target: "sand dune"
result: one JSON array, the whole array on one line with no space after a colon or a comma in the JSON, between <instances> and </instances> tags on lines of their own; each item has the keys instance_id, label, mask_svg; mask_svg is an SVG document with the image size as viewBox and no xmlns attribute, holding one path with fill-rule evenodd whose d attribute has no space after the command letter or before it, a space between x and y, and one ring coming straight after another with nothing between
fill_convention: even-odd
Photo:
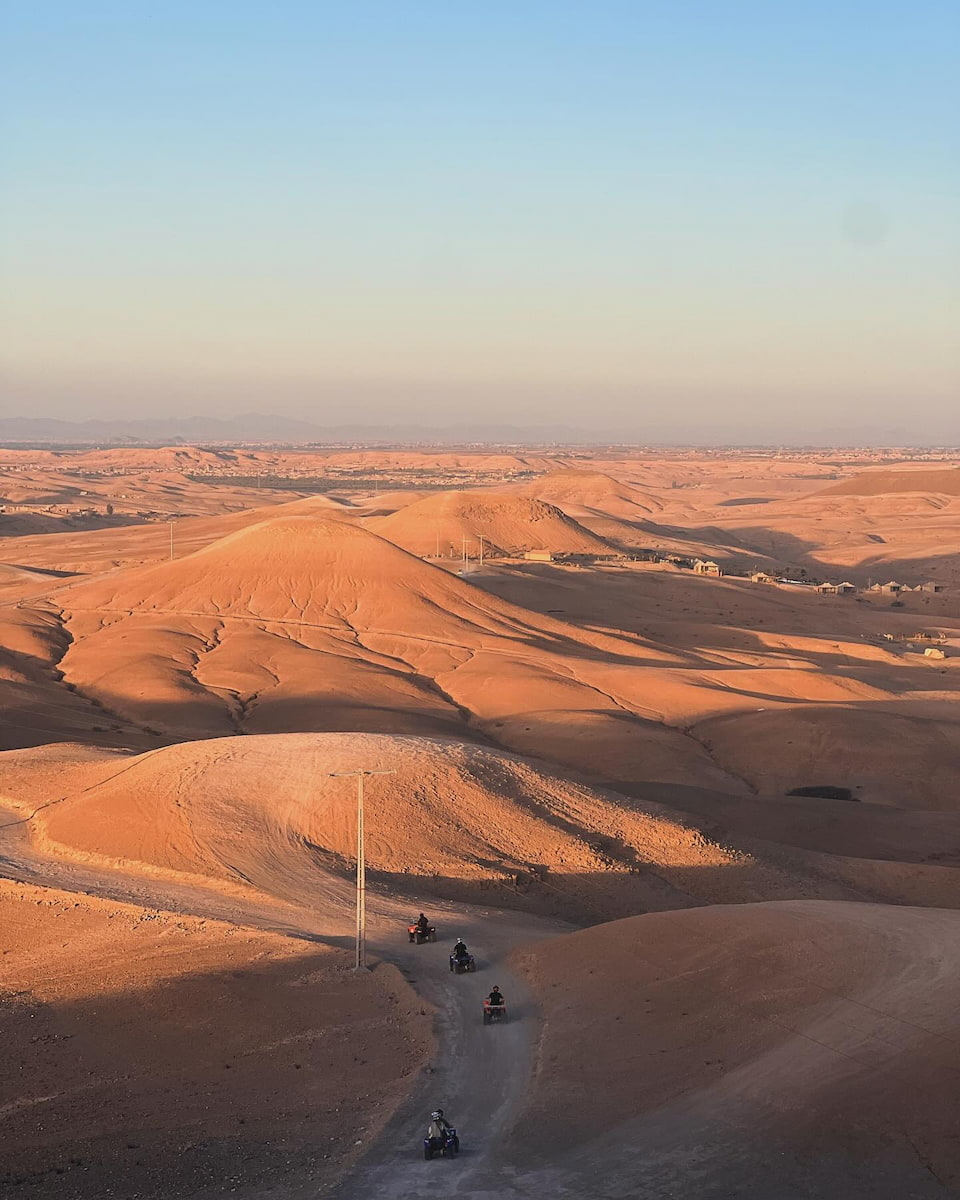
<instances>
[{"instance_id":1,"label":"sand dune","mask_svg":"<svg viewBox=\"0 0 960 1200\"><path fill-rule=\"evenodd\" d=\"M553 713L582 711L611 751L611 768L635 771L648 741L655 750L649 766L656 777L737 788L696 746L671 755L664 743L684 736L664 727L660 700L668 694L647 667L677 661L653 648L601 633L579 630L504 602L350 523L323 518L289 517L253 526L180 561L119 572L57 592L72 640L60 668L77 690L145 727L185 736L298 729L409 732L467 731L531 753L544 753L572 766ZM697 680L676 676L673 690L708 696ZM708 698L704 713L727 710L733 701L718 694ZM522 745L512 736L510 721L521 727Z\"/></svg>"},{"instance_id":2,"label":"sand dune","mask_svg":"<svg viewBox=\"0 0 960 1200\"><path fill-rule=\"evenodd\" d=\"M414 554L428 556L461 557L464 546L472 559L478 556L480 538L484 538L485 552L492 557L517 556L528 550L548 550L556 554L608 554L614 549L611 545L587 530L553 505L525 497L495 497L476 492L453 491L436 494L404 507L392 515L371 519L367 524L377 533Z\"/></svg>"},{"instance_id":3,"label":"sand dune","mask_svg":"<svg viewBox=\"0 0 960 1200\"><path fill-rule=\"evenodd\" d=\"M574 517L584 511L628 519L637 519L662 511L664 503L653 494L621 482L602 471L581 469L562 469L550 472L528 483L514 486L517 492L555 505Z\"/></svg>"},{"instance_id":4,"label":"sand dune","mask_svg":"<svg viewBox=\"0 0 960 1200\"><path fill-rule=\"evenodd\" d=\"M598 1163L603 1163L605 1195L626 1198L679 1175L681 1146L697 1145L694 1159L683 1156L683 1194L690 1197L827 1195L895 1197L932 1194L930 1174L946 1189L960 1184L960 1163L953 1118L960 1087L950 1048L958 1035L960 913L843 903L791 902L644 916L553 940L518 958L536 989L546 1017L534 1094L514 1139L515 1160L534 1172L528 1183L549 1195L551 1178L588 1191ZM589 1053L584 1053L585 1013L589 1013Z\"/></svg>"},{"instance_id":5,"label":"sand dune","mask_svg":"<svg viewBox=\"0 0 960 1200\"><path fill-rule=\"evenodd\" d=\"M943 496L960 497L960 470L953 467L946 469L876 470L860 473L816 494L820 497L839 496L874 496L901 493L928 493Z\"/></svg>"},{"instance_id":6,"label":"sand dune","mask_svg":"<svg viewBox=\"0 0 960 1200\"><path fill-rule=\"evenodd\" d=\"M955 469L861 470L869 455L571 454L410 450L290 451L172 449L0 454L2 488L30 503L76 494L92 471L97 503L208 514L175 522L172 562L166 522L1 539L0 657L0 873L263 925L336 944L351 931L355 784L330 772L389 766L368 785L367 834L373 952L401 964L438 1013L439 1052L343 1200L420 1195L425 1177L415 1152L424 1113L443 1096L466 1116L470 1150L455 1167L463 1195L564 1196L886 1200L939 1195L960 1183L952 1128L957 912L960 840L956 762L960 759L960 609L950 592L838 597L635 561L586 566L502 561L467 577L422 560L484 535L489 553L652 546L738 565L806 569L809 578L959 579ZM341 1166L353 1152L355 1122L379 1123L423 1048L403 993L339 971L340 955L264 935L53 895L11 902L0 884L5 993L36 990L29 1014L11 1008L14 1051L49 1088L34 1095L9 1073L0 1110L19 1146L14 1167L43 1200L79 1179L72 1156L104 1168L78 1196L201 1194L208 1165L225 1188L234 1162L247 1193L315 1191L330 1178L318 1129ZM484 964L476 978L449 975L445 946L411 947L398 933L416 905L479 945ZM193 473L317 477L329 468L351 498L268 496L188 479ZM493 965L516 1001L516 1020L496 1031L469 1026ZM537 1006L501 957L508 947L559 928L555 918L599 925L521 954ZM905 638L924 628L944 634L945 659L928 658ZM123 1118L132 1114L144 1173L126 1160ZM384 1070L375 1100L353 1030ZM810 786L848 789L849 800L783 794ZM295 1078L284 1075L303 1041L314 1065ZM523 1116L528 1060L536 1051L537 1075ZM156 1015L157 1038L143 1038L142 1014Z\"/></svg>"},{"instance_id":7,"label":"sand dune","mask_svg":"<svg viewBox=\"0 0 960 1200\"><path fill-rule=\"evenodd\" d=\"M64 1198L138 1195L146 1200L202 1194L213 1180L255 1191L329 1184L356 1153L353 1137L341 1136L347 1123L361 1137L371 1136L390 1115L431 1045L429 1020L399 972L387 966L369 975L345 970L347 954L316 944L231 925L2 880L0 884L0 987L7 1052L0 1067L0 1188L5 1196L51 1194ZM363 1059L354 1052L358 1037L363 1043Z\"/></svg>"},{"instance_id":8,"label":"sand dune","mask_svg":"<svg viewBox=\"0 0 960 1200\"><path fill-rule=\"evenodd\" d=\"M582 919L723 900L728 901L816 889L816 885L717 844L655 802L631 801L587 786L515 756L449 741L361 734L291 734L185 743L138 755L64 747L0 755L0 800L32 818L30 834L39 849L77 861L108 864L169 879L202 880L215 887L251 888L278 899L312 894L316 908L339 908L352 899L349 871L355 855L355 792L352 781L330 777L359 763L396 772L370 782L367 859L376 887L390 891L424 893Z\"/></svg>"}]
</instances>

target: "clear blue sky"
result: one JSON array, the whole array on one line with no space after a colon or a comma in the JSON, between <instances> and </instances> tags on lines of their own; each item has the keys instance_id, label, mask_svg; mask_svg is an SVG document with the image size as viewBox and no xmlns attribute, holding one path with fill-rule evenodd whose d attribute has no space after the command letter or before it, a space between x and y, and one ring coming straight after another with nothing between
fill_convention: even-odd
<instances>
[{"instance_id":1,"label":"clear blue sky","mask_svg":"<svg viewBox=\"0 0 960 1200\"><path fill-rule=\"evenodd\" d=\"M786 2L564 0L508 2L145 0L3 0L1 120L4 413L55 416L276 412L328 421L564 423L654 436L812 438L832 429L928 430L960 443L960 7L955 0Z\"/></svg>"}]
</instances>

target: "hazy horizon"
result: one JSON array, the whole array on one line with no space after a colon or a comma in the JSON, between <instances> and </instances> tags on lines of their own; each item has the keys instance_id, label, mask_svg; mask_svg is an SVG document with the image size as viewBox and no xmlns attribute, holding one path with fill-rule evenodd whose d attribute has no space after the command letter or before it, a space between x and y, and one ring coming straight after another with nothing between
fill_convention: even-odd
<instances>
[{"instance_id":1,"label":"hazy horizon","mask_svg":"<svg viewBox=\"0 0 960 1200\"><path fill-rule=\"evenodd\" d=\"M815 442L845 430L866 441L913 430L921 443L958 442L960 227L957 220L960 11L944 3L871 5L869 16L817 2L791 14L752 2L682 13L678 5L602 2L592 7L490 4L477 13L434 4L236 5L203 9L178 0L155 11L102 2L5 8L2 235L3 416L97 419L275 414L325 425L519 425L615 431L639 441Z\"/></svg>"}]
</instances>

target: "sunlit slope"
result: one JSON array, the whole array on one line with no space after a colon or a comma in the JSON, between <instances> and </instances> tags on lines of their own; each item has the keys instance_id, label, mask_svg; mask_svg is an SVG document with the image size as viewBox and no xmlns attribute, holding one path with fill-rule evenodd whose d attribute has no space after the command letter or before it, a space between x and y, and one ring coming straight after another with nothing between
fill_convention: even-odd
<instances>
[{"instance_id":1,"label":"sunlit slope","mask_svg":"<svg viewBox=\"0 0 960 1200\"><path fill-rule=\"evenodd\" d=\"M609 554L614 547L580 525L555 506L526 496L497 496L475 491L440 493L417 501L386 517L370 519L369 528L418 556L459 556L465 546L471 558L477 558L482 537L487 555L501 557L521 554L530 550L546 550L556 554Z\"/></svg>"},{"instance_id":2,"label":"sunlit slope","mask_svg":"<svg viewBox=\"0 0 960 1200\"><path fill-rule=\"evenodd\" d=\"M599 470L562 469L553 471L515 488L517 492L555 505L565 512L575 515L581 512L602 514L629 520L646 518L663 510L664 504L656 495L622 482Z\"/></svg>"},{"instance_id":3,"label":"sunlit slope","mask_svg":"<svg viewBox=\"0 0 960 1200\"><path fill-rule=\"evenodd\" d=\"M656 803L633 801L548 770L541 764L481 747L435 739L362 734L293 734L187 742L139 755L58 746L0 755L0 801L31 817L30 834L40 852L122 868L132 873L204 881L214 888L252 888L272 896L337 909L352 902L351 870L355 854L355 781L331 774L363 766L394 772L368 781L367 860L374 886L391 893L429 893L586 919L714 901L738 901L779 894L806 894L812 882L706 839L695 826Z\"/></svg>"},{"instance_id":4,"label":"sunlit slope","mask_svg":"<svg viewBox=\"0 0 960 1200\"><path fill-rule=\"evenodd\" d=\"M507 603L348 522L317 517L286 517L241 531L183 560L111 574L96 581L68 586L57 594L72 641L61 666L71 684L109 709L176 736L293 730L462 731L574 765L582 760L574 744L601 746L611 778L619 773L736 788L699 747L671 728L659 702L672 691L709 696L696 678L679 672L667 688L654 667L684 664L678 656L632 639L578 629Z\"/></svg>"}]
</instances>

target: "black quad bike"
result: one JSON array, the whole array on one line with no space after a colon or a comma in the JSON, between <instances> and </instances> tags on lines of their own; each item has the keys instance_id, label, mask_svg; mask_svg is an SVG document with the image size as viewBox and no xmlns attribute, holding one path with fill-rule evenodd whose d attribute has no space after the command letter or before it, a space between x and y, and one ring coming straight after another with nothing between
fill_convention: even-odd
<instances>
[{"instance_id":1,"label":"black quad bike","mask_svg":"<svg viewBox=\"0 0 960 1200\"><path fill-rule=\"evenodd\" d=\"M459 1151L459 1140L456 1129L448 1126L444 1131L443 1139L426 1137L423 1142L424 1158L429 1161L438 1155L445 1156L456 1156Z\"/></svg>"}]
</instances>

